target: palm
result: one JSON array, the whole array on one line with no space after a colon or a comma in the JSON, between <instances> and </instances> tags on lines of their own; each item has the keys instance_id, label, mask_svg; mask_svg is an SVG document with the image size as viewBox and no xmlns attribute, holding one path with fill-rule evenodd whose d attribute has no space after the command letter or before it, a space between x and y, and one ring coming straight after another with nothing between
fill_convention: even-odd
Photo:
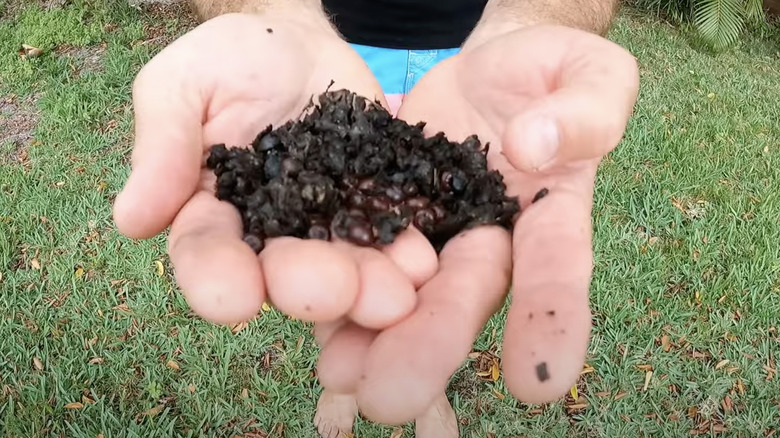
<instances>
[{"instance_id":1,"label":"palm","mask_svg":"<svg viewBox=\"0 0 780 438\"><path fill-rule=\"evenodd\" d=\"M114 209L120 231L134 238L151 237L170 225L169 251L179 284L194 311L209 320L225 323L242 321L254 316L266 298L292 316L312 321L331 321L347 315L371 327L383 326L402 316L414 304L414 286L435 267L435 258L419 265L403 253L417 254L422 239L412 237L388 250L389 258L375 251L365 255L343 245L293 239L274 239L258 258L242 240L241 222L236 209L214 197L214 174L204 167L204 156L212 145L222 143L232 146L247 145L262 128L296 118L311 100L329 87L350 89L371 99L382 99L381 89L362 59L330 29L287 17L283 20L266 16L226 15L209 21L172 44L146 66L137 79L133 90L136 113L136 143L133 153L133 172ZM404 299L387 302L393 288L407 292Z\"/></svg>"},{"instance_id":2,"label":"palm","mask_svg":"<svg viewBox=\"0 0 780 438\"><path fill-rule=\"evenodd\" d=\"M633 58L617 46L593 35L555 26L518 30L464 51L431 69L405 98L397 115L411 123L425 121L428 135L442 131L455 141L474 134L489 143L488 164L503 174L510 194L518 196L522 209L511 236L493 227L476 228L449 242L441 253L438 274L418 291L419 303L413 316L380 334L367 354L365 378L359 390L359 403L369 416L386 422L405 421L421 410L445 387L447 379L460 365L464 356L489 317L499 308L507 292L511 277L513 298L504 328L503 371L508 388L523 402L541 403L560 397L577 380L585 354L590 326L588 291L592 265L590 217L594 176L601 157L619 142L636 98L638 78ZM558 149L550 165L540 164L539 137L529 136L531 120L554 120ZM532 205L533 196L545 187L550 194ZM396 359L401 349L408 360Z\"/></svg>"}]
</instances>

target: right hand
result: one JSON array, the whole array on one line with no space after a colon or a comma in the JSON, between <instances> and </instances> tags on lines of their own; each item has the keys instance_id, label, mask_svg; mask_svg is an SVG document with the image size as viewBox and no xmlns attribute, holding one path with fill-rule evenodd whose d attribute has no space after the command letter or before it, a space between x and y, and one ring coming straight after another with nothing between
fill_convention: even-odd
<instances>
[{"instance_id":1,"label":"right hand","mask_svg":"<svg viewBox=\"0 0 780 438\"><path fill-rule=\"evenodd\" d=\"M333 81L332 90L345 88L386 105L379 85L362 59L322 18L298 11L258 15L232 14L211 19L167 47L143 68L134 82L135 141L132 157L132 173L114 205L114 219L121 233L136 240L153 237L170 226L168 250L178 283L194 313L212 322L227 324L253 319L266 299L283 312L298 319L328 324L332 330L349 320L368 329L383 329L410 313L416 302L415 290L437 270L436 254L419 231L409 230L381 252L336 242L282 238L271 239L258 257L242 239L243 231L238 210L214 196L215 174L204 165L211 145L223 143L229 146L248 145L263 128L270 124L277 126L300 115L303 108Z\"/></svg>"}]
</instances>

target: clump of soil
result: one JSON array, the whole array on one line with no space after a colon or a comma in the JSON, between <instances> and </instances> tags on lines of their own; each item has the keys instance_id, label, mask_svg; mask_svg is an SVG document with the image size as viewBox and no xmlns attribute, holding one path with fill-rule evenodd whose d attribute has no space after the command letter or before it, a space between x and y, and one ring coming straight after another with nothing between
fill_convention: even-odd
<instances>
[{"instance_id":1,"label":"clump of soil","mask_svg":"<svg viewBox=\"0 0 780 438\"><path fill-rule=\"evenodd\" d=\"M310 105L299 120L292 120L276 128L269 126L257 135L250 148L213 146L205 164L217 174L216 197L233 204L241 213L246 241L257 253L263 250L265 239L281 236L328 240L335 236L358 245L378 247L392 243L398 234L412 224L422 231L438 252L451 237L473 226L492 224L511 229L514 217L521 210L517 199L508 197L501 174L487 169L486 154L490 144L483 146L475 134L461 143L449 141L443 133L426 138L423 134L424 123L412 125L395 118L378 103L370 101L347 90L326 91L318 97L319 103Z\"/></svg>"}]
</instances>

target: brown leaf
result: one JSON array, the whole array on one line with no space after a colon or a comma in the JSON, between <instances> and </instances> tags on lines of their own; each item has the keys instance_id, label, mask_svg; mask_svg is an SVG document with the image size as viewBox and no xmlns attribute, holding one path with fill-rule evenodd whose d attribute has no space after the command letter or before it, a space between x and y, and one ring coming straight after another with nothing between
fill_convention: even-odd
<instances>
[{"instance_id":1,"label":"brown leaf","mask_svg":"<svg viewBox=\"0 0 780 438\"><path fill-rule=\"evenodd\" d=\"M172 369L175 370L180 370L180 368L177 362L173 360L169 360L166 364L167 367Z\"/></svg>"},{"instance_id":2,"label":"brown leaf","mask_svg":"<svg viewBox=\"0 0 780 438\"><path fill-rule=\"evenodd\" d=\"M584 409L588 407L588 404L586 403L574 403L576 404L572 404L565 407L570 410L579 410Z\"/></svg>"},{"instance_id":3,"label":"brown leaf","mask_svg":"<svg viewBox=\"0 0 780 438\"><path fill-rule=\"evenodd\" d=\"M95 402L95 400L85 395L82 395L82 403L87 404L94 404Z\"/></svg>"},{"instance_id":4,"label":"brown leaf","mask_svg":"<svg viewBox=\"0 0 780 438\"><path fill-rule=\"evenodd\" d=\"M89 360L89 364L99 364L103 363L105 359L102 357L95 357Z\"/></svg>"},{"instance_id":5,"label":"brown leaf","mask_svg":"<svg viewBox=\"0 0 780 438\"><path fill-rule=\"evenodd\" d=\"M247 327L247 322L243 321L233 325L231 328L231 333L236 334L243 330L243 329Z\"/></svg>"},{"instance_id":6,"label":"brown leaf","mask_svg":"<svg viewBox=\"0 0 780 438\"><path fill-rule=\"evenodd\" d=\"M627 395L626 392L624 392L622 391L615 395L614 399L615 401L620 400L626 396Z\"/></svg>"},{"instance_id":7,"label":"brown leaf","mask_svg":"<svg viewBox=\"0 0 780 438\"><path fill-rule=\"evenodd\" d=\"M74 410L81 409L85 406L80 402L70 402L72 403L68 403L64 406L66 410L67 409Z\"/></svg>"},{"instance_id":8,"label":"brown leaf","mask_svg":"<svg viewBox=\"0 0 780 438\"><path fill-rule=\"evenodd\" d=\"M196 386L195 388L194 384L190 384L187 388L187 389L190 393L194 393L196 390Z\"/></svg>"},{"instance_id":9,"label":"brown leaf","mask_svg":"<svg viewBox=\"0 0 780 438\"><path fill-rule=\"evenodd\" d=\"M492 390L492 391L495 397L499 399L499 400L503 400L505 399L505 395L495 389Z\"/></svg>"},{"instance_id":10,"label":"brown leaf","mask_svg":"<svg viewBox=\"0 0 780 438\"><path fill-rule=\"evenodd\" d=\"M646 365L637 365L637 368L645 372L652 371L653 369L652 365L648 364L644 364Z\"/></svg>"},{"instance_id":11,"label":"brown leaf","mask_svg":"<svg viewBox=\"0 0 780 438\"><path fill-rule=\"evenodd\" d=\"M115 310L129 312L130 310L131 309L127 306L128 305L123 303L123 304L118 305L113 307L112 309Z\"/></svg>"},{"instance_id":12,"label":"brown leaf","mask_svg":"<svg viewBox=\"0 0 780 438\"><path fill-rule=\"evenodd\" d=\"M241 397L244 398L248 398L249 396L248 390L247 388L243 388L241 391Z\"/></svg>"},{"instance_id":13,"label":"brown leaf","mask_svg":"<svg viewBox=\"0 0 780 438\"><path fill-rule=\"evenodd\" d=\"M728 413L733 411L733 402L730 396L726 395L722 401L722 405L724 412Z\"/></svg>"},{"instance_id":14,"label":"brown leaf","mask_svg":"<svg viewBox=\"0 0 780 438\"><path fill-rule=\"evenodd\" d=\"M33 269L38 270L41 268L41 265L39 261L35 258L34 258L30 261L30 265Z\"/></svg>"},{"instance_id":15,"label":"brown leaf","mask_svg":"<svg viewBox=\"0 0 780 438\"><path fill-rule=\"evenodd\" d=\"M89 349L90 348L96 344L98 340L98 338L99 337L95 336L94 337L88 340L85 344L85 349Z\"/></svg>"},{"instance_id":16,"label":"brown leaf","mask_svg":"<svg viewBox=\"0 0 780 438\"><path fill-rule=\"evenodd\" d=\"M158 415L164 409L165 405L166 404L160 404L148 410L143 412L141 415L143 416L147 416L152 417Z\"/></svg>"},{"instance_id":17,"label":"brown leaf","mask_svg":"<svg viewBox=\"0 0 780 438\"><path fill-rule=\"evenodd\" d=\"M729 359L725 359L720 361L716 364L715 369L718 370L722 368L729 363Z\"/></svg>"},{"instance_id":18,"label":"brown leaf","mask_svg":"<svg viewBox=\"0 0 780 438\"><path fill-rule=\"evenodd\" d=\"M687 415L689 418L693 418L697 416L698 414L698 408L695 406L690 406L687 411Z\"/></svg>"},{"instance_id":19,"label":"brown leaf","mask_svg":"<svg viewBox=\"0 0 780 438\"><path fill-rule=\"evenodd\" d=\"M33 358L33 363L36 370L41 371L44 369L41 359L36 356L36 357Z\"/></svg>"},{"instance_id":20,"label":"brown leaf","mask_svg":"<svg viewBox=\"0 0 780 438\"><path fill-rule=\"evenodd\" d=\"M19 55L23 58L35 58L39 56L43 53L42 49L26 44L22 44L20 49L18 51Z\"/></svg>"},{"instance_id":21,"label":"brown leaf","mask_svg":"<svg viewBox=\"0 0 780 438\"><path fill-rule=\"evenodd\" d=\"M661 345L664 352L669 352L671 348L669 336L665 334L661 336Z\"/></svg>"},{"instance_id":22,"label":"brown leaf","mask_svg":"<svg viewBox=\"0 0 780 438\"><path fill-rule=\"evenodd\" d=\"M746 390L745 386L742 380L738 378L735 384L737 392L741 395L744 395Z\"/></svg>"},{"instance_id":23,"label":"brown leaf","mask_svg":"<svg viewBox=\"0 0 780 438\"><path fill-rule=\"evenodd\" d=\"M585 363L581 372L580 375L583 375L593 373L595 372L595 369L590 365L586 363Z\"/></svg>"},{"instance_id":24,"label":"brown leaf","mask_svg":"<svg viewBox=\"0 0 780 438\"><path fill-rule=\"evenodd\" d=\"M646 372L645 377L643 389L643 391L647 391L649 384L653 375L653 371L651 370L650 370Z\"/></svg>"},{"instance_id":25,"label":"brown leaf","mask_svg":"<svg viewBox=\"0 0 780 438\"><path fill-rule=\"evenodd\" d=\"M601 398L608 397L612 394L608 391L598 391L600 392L596 392L596 395Z\"/></svg>"},{"instance_id":26,"label":"brown leaf","mask_svg":"<svg viewBox=\"0 0 780 438\"><path fill-rule=\"evenodd\" d=\"M402 438L404 430L401 428L395 428L392 433L391 432L390 438Z\"/></svg>"},{"instance_id":27,"label":"brown leaf","mask_svg":"<svg viewBox=\"0 0 780 438\"><path fill-rule=\"evenodd\" d=\"M721 424L715 424L712 426L712 430L716 433L720 433L728 431L727 430L726 426Z\"/></svg>"}]
</instances>

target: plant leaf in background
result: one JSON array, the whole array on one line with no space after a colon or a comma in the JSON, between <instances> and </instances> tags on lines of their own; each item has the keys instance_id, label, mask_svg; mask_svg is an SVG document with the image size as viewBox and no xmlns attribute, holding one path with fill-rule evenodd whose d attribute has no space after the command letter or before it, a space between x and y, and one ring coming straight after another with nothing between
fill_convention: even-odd
<instances>
[{"instance_id":1,"label":"plant leaf in background","mask_svg":"<svg viewBox=\"0 0 780 438\"><path fill-rule=\"evenodd\" d=\"M697 28L705 41L717 49L723 49L734 44L738 40L744 24L743 13L745 9L745 4L739 0L697 0L694 15L694 24Z\"/></svg>"}]
</instances>

